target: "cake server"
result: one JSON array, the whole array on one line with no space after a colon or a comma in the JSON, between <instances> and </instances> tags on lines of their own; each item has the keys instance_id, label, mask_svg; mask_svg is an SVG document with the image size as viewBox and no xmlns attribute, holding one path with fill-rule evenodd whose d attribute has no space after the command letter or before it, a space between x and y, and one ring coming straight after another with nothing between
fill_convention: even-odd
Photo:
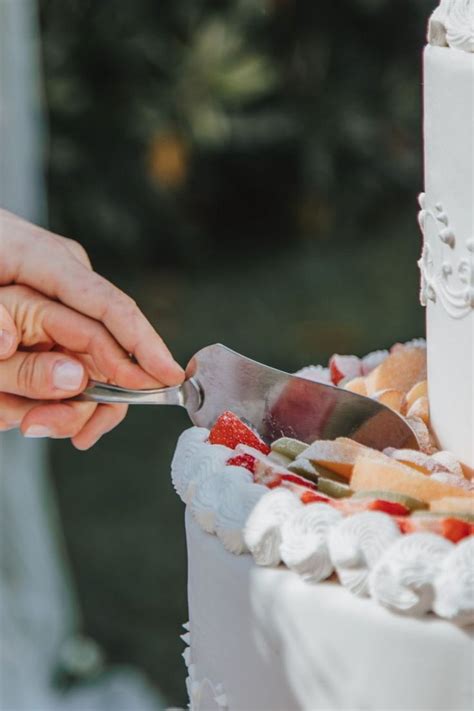
<instances>
[{"instance_id":1,"label":"cake server","mask_svg":"<svg viewBox=\"0 0 474 711\"><path fill-rule=\"evenodd\" d=\"M149 390L133 390L93 381L77 399L102 403L124 403L132 405L179 405L186 409L191 420L195 425L210 428L223 411L230 410L250 423L268 442L283 436L293 437L308 443L321 439L333 439L340 436L349 437L361 443L379 450L389 447L418 449L417 441L413 431L403 418L390 409L371 399L331 385L322 384L280 371L243 356L220 344L214 344L201 349L191 359L186 369L186 379L181 385Z\"/></svg>"}]
</instances>

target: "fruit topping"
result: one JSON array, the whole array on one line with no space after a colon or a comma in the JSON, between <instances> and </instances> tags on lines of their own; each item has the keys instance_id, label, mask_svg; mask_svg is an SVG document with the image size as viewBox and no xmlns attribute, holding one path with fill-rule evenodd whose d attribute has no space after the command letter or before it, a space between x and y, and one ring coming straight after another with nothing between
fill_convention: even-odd
<instances>
[{"instance_id":1,"label":"fruit topping","mask_svg":"<svg viewBox=\"0 0 474 711\"><path fill-rule=\"evenodd\" d=\"M376 499L400 504L411 511L422 510L427 510L427 504L420 500L400 493L389 491L380 490L362 491L355 492L354 497L356 499L363 499L367 498Z\"/></svg>"},{"instance_id":2,"label":"fruit topping","mask_svg":"<svg viewBox=\"0 0 474 711\"><path fill-rule=\"evenodd\" d=\"M402 347L392 351L389 356L368 375L366 379L367 389L369 395L385 389L394 389L406 393L417 383L426 379L426 350L422 348L412 348Z\"/></svg>"},{"instance_id":3,"label":"fruit topping","mask_svg":"<svg viewBox=\"0 0 474 711\"><path fill-rule=\"evenodd\" d=\"M386 490L396 492L427 502L449 496L469 496L469 492L465 492L457 487L434 480L412 468L382 455L378 459L370 458L364 456L357 459L350 483L351 487L354 491Z\"/></svg>"},{"instance_id":4,"label":"fruit topping","mask_svg":"<svg viewBox=\"0 0 474 711\"><path fill-rule=\"evenodd\" d=\"M384 456L378 452L346 438L339 438L333 441L329 440L320 440L315 442L306 449L303 454L304 458L309 460L317 466L320 465L331 471L335 472L343 477L347 480L350 479L356 461L360 456L373 457L378 458Z\"/></svg>"},{"instance_id":5,"label":"fruit topping","mask_svg":"<svg viewBox=\"0 0 474 711\"><path fill-rule=\"evenodd\" d=\"M410 509L402 504L397 502L380 499L375 499L368 504L368 510L379 511L395 516L405 516L410 514Z\"/></svg>"},{"instance_id":6,"label":"fruit topping","mask_svg":"<svg viewBox=\"0 0 474 711\"><path fill-rule=\"evenodd\" d=\"M455 514L467 514L474 517L474 497L447 497L430 502L430 511L437 512Z\"/></svg>"},{"instance_id":7,"label":"fruit topping","mask_svg":"<svg viewBox=\"0 0 474 711\"><path fill-rule=\"evenodd\" d=\"M299 440L288 437L282 437L275 441L271 445L271 450L281 454L292 459L296 459L302 452L308 448L307 444Z\"/></svg>"},{"instance_id":8,"label":"fruit topping","mask_svg":"<svg viewBox=\"0 0 474 711\"><path fill-rule=\"evenodd\" d=\"M287 466L288 470L292 472L296 473L312 481L317 481L319 474L319 467L318 467L307 459L301 457L296 459Z\"/></svg>"},{"instance_id":9,"label":"fruit topping","mask_svg":"<svg viewBox=\"0 0 474 711\"><path fill-rule=\"evenodd\" d=\"M408 391L406 395L407 403L407 409L411 408L414 403L421 397L427 397L428 393L428 385L427 380L423 380L418 382Z\"/></svg>"},{"instance_id":10,"label":"fruit topping","mask_svg":"<svg viewBox=\"0 0 474 711\"><path fill-rule=\"evenodd\" d=\"M247 469L250 473L255 474L257 460L253 455L246 453L244 454L240 454L230 458L227 462L227 465L239 466Z\"/></svg>"},{"instance_id":11,"label":"fruit topping","mask_svg":"<svg viewBox=\"0 0 474 711\"><path fill-rule=\"evenodd\" d=\"M300 498L303 504L318 503L330 503L330 500L328 498L310 490L302 492Z\"/></svg>"},{"instance_id":12,"label":"fruit topping","mask_svg":"<svg viewBox=\"0 0 474 711\"><path fill-rule=\"evenodd\" d=\"M221 414L210 431L209 440L210 444L219 444L227 446L231 449L235 449L238 444L245 444L254 448L266 454L270 453L270 448L252 428L233 413L228 411Z\"/></svg>"},{"instance_id":13,"label":"fruit topping","mask_svg":"<svg viewBox=\"0 0 474 711\"><path fill-rule=\"evenodd\" d=\"M405 396L403 392L392 388L387 388L376 392L371 395L372 399L373 399L398 413L402 413L405 408Z\"/></svg>"},{"instance_id":14,"label":"fruit topping","mask_svg":"<svg viewBox=\"0 0 474 711\"><path fill-rule=\"evenodd\" d=\"M427 396L423 396L414 401L414 402L409 408L407 412L408 417L419 417L424 423L428 425L429 421L429 405Z\"/></svg>"},{"instance_id":15,"label":"fruit topping","mask_svg":"<svg viewBox=\"0 0 474 711\"><path fill-rule=\"evenodd\" d=\"M344 389L360 395L367 396L367 389L365 381L365 377L361 376L358 376L344 383Z\"/></svg>"},{"instance_id":16,"label":"fruit topping","mask_svg":"<svg viewBox=\"0 0 474 711\"><path fill-rule=\"evenodd\" d=\"M346 378L351 379L362 375L362 364L360 359L356 356L334 354L329 361L329 366L332 382L337 385Z\"/></svg>"},{"instance_id":17,"label":"fruit topping","mask_svg":"<svg viewBox=\"0 0 474 711\"><path fill-rule=\"evenodd\" d=\"M339 498L350 497L353 493L353 492L348 485L327 478L319 477L317 485L317 490L334 498Z\"/></svg>"}]
</instances>

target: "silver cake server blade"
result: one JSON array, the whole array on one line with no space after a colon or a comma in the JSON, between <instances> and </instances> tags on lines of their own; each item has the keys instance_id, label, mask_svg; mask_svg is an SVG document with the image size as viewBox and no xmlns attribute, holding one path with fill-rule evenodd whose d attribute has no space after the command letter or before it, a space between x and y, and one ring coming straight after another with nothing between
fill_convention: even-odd
<instances>
[{"instance_id":1,"label":"silver cake server blade","mask_svg":"<svg viewBox=\"0 0 474 711\"><path fill-rule=\"evenodd\" d=\"M186 408L191 420L195 425L210 428L221 413L227 409L245 419L269 442L283 436L295 437L309 444L318 439L332 439L343 436L379 450L389 447L419 449L418 444L413 431L403 418L390 409L371 399L334 386L317 383L267 366L241 355L220 344L214 344L199 351L192 357L186 369L186 380L179 386L150 390L132 390L93 381L77 399L102 403L118 403L154 405L178 405Z\"/></svg>"}]
</instances>

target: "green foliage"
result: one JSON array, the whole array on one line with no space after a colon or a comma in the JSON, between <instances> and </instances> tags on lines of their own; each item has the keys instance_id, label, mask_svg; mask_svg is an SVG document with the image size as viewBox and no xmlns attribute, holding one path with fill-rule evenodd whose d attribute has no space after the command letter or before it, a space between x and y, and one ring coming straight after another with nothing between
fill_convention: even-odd
<instances>
[{"instance_id":1,"label":"green foliage","mask_svg":"<svg viewBox=\"0 0 474 711\"><path fill-rule=\"evenodd\" d=\"M434 2L426 0L334 0L326 3L302 0L41 0L45 86L51 136L48 162L52 227L81 239L93 256L191 265L199 258L215 259L274 249L307 241L378 238L390 216L412 204L412 196L420 188L420 55L426 18Z\"/></svg>"}]
</instances>

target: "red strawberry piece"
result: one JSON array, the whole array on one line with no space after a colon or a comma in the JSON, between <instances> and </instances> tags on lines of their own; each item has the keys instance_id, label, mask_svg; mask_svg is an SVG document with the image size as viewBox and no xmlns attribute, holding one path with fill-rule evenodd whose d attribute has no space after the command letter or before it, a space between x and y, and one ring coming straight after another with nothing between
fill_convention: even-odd
<instances>
[{"instance_id":1,"label":"red strawberry piece","mask_svg":"<svg viewBox=\"0 0 474 711\"><path fill-rule=\"evenodd\" d=\"M454 543L456 543L464 538L474 534L474 525L468 522L454 518L446 518L441 521L441 530L443 536Z\"/></svg>"},{"instance_id":2,"label":"red strawberry piece","mask_svg":"<svg viewBox=\"0 0 474 711\"><path fill-rule=\"evenodd\" d=\"M368 510L379 511L395 516L406 516L410 514L410 509L402 504L395 502L387 501L378 499L371 501L368 505Z\"/></svg>"},{"instance_id":3,"label":"red strawberry piece","mask_svg":"<svg viewBox=\"0 0 474 711\"><path fill-rule=\"evenodd\" d=\"M210 431L209 438L209 443L224 445L234 450L238 444L245 444L267 454L271 451L270 447L265 443L255 431L232 412L228 411L221 414Z\"/></svg>"},{"instance_id":4,"label":"red strawberry piece","mask_svg":"<svg viewBox=\"0 0 474 711\"><path fill-rule=\"evenodd\" d=\"M320 495L316 493L309 489L301 493L300 498L303 504L308 504L317 502L324 503L330 503L330 499Z\"/></svg>"},{"instance_id":5,"label":"red strawberry piece","mask_svg":"<svg viewBox=\"0 0 474 711\"><path fill-rule=\"evenodd\" d=\"M269 488L272 489L276 488L282 484L282 478L280 474L276 474L273 474L272 478L268 478L268 476L266 482L260 482L262 483Z\"/></svg>"},{"instance_id":6,"label":"red strawberry piece","mask_svg":"<svg viewBox=\"0 0 474 711\"><path fill-rule=\"evenodd\" d=\"M317 487L315 483L304 478L296 474L290 473L282 473L280 478L284 481L290 482L304 487L316 491Z\"/></svg>"},{"instance_id":7,"label":"red strawberry piece","mask_svg":"<svg viewBox=\"0 0 474 711\"><path fill-rule=\"evenodd\" d=\"M361 375L362 375L362 364L360 359L356 356L352 356L335 354L331 358L329 362L330 373L332 382L337 385L343 380L347 378L352 379Z\"/></svg>"},{"instance_id":8,"label":"red strawberry piece","mask_svg":"<svg viewBox=\"0 0 474 711\"><path fill-rule=\"evenodd\" d=\"M242 467L247 469L250 473L255 474L256 464L256 458L250 454L239 454L239 455L232 457L227 461L227 465L232 465Z\"/></svg>"}]
</instances>

